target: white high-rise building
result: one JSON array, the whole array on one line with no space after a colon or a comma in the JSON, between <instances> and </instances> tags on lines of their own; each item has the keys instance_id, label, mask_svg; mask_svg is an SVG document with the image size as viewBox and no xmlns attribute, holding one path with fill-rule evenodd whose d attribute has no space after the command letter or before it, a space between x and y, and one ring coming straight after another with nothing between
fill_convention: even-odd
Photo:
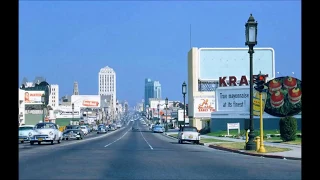
<instances>
[{"instance_id":1,"label":"white high-rise building","mask_svg":"<svg viewBox=\"0 0 320 180\"><path fill-rule=\"evenodd\" d=\"M59 85L53 84L51 84L50 87L50 92L48 106L49 104L52 108L53 109L57 109L59 105Z\"/></svg>"},{"instance_id":2,"label":"white high-rise building","mask_svg":"<svg viewBox=\"0 0 320 180\"><path fill-rule=\"evenodd\" d=\"M99 95L110 95L111 97L111 105L113 109L116 109L116 75L115 71L111 68L107 66L105 67L100 69L99 76L98 75L99 87Z\"/></svg>"}]
</instances>

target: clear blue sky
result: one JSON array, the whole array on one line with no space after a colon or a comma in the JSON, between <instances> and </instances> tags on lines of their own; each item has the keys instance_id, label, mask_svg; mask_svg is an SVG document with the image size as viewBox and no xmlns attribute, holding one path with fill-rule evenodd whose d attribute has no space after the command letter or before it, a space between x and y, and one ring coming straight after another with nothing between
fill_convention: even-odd
<instances>
[{"instance_id":1,"label":"clear blue sky","mask_svg":"<svg viewBox=\"0 0 320 180\"><path fill-rule=\"evenodd\" d=\"M189 49L189 25L192 24L192 47L244 47L244 25L251 12L259 23L258 30L258 47L274 47L276 55L276 70L283 75L290 75L294 71L296 77L301 78L301 1L290 1L188 1L184 2L150 1L127 2L123 1L93 1L50 1L40 2L20 1L19 6L19 82L26 76L30 82L37 76L45 76L49 84L60 84L60 95L72 95L73 81L78 81L80 94L98 94L98 73L101 67L108 66L114 68L117 74L117 99L122 100L128 100L132 106L144 97L144 78L149 77L155 80L159 80L162 85L162 96L173 100L182 100L181 91L181 85L183 81L187 81L187 53Z\"/></svg>"}]
</instances>

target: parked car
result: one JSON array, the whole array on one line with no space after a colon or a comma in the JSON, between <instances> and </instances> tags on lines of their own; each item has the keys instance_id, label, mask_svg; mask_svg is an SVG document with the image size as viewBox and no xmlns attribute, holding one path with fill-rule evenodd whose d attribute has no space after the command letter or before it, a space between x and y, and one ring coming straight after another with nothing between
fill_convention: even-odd
<instances>
[{"instance_id":1,"label":"parked car","mask_svg":"<svg viewBox=\"0 0 320 180\"><path fill-rule=\"evenodd\" d=\"M40 123L36 124L32 133L33 134L31 138L30 139L30 145L33 145L36 141L39 145L40 144L43 142L49 142L54 145L54 141L57 141L57 143L61 143L62 137L62 133L63 132L59 131L59 127L54 123L48 123L44 122L46 123Z\"/></svg>"},{"instance_id":2,"label":"parked car","mask_svg":"<svg viewBox=\"0 0 320 180\"><path fill-rule=\"evenodd\" d=\"M117 123L116 127L119 129L122 127L121 123Z\"/></svg>"},{"instance_id":3,"label":"parked car","mask_svg":"<svg viewBox=\"0 0 320 180\"><path fill-rule=\"evenodd\" d=\"M165 130L163 126L159 125L155 125L153 128L153 132L156 133L163 133Z\"/></svg>"},{"instance_id":4,"label":"parked car","mask_svg":"<svg viewBox=\"0 0 320 180\"><path fill-rule=\"evenodd\" d=\"M184 127L183 127L179 130L178 135L178 143L182 144L184 141L191 142L198 144L199 144L200 140L200 134L197 129L198 128L190 126L186 126Z\"/></svg>"},{"instance_id":5,"label":"parked car","mask_svg":"<svg viewBox=\"0 0 320 180\"><path fill-rule=\"evenodd\" d=\"M86 127L88 126L83 125L79 127L81 128L80 129L83 131L84 135L87 135L89 132L88 128Z\"/></svg>"},{"instance_id":6,"label":"parked car","mask_svg":"<svg viewBox=\"0 0 320 180\"><path fill-rule=\"evenodd\" d=\"M80 126L78 125L69 125L67 126L66 126L65 130L72 129L80 129Z\"/></svg>"},{"instance_id":7,"label":"parked car","mask_svg":"<svg viewBox=\"0 0 320 180\"><path fill-rule=\"evenodd\" d=\"M103 133L107 133L108 132L108 128L105 126L107 125L101 124L98 126L98 129L97 134Z\"/></svg>"},{"instance_id":8,"label":"parked car","mask_svg":"<svg viewBox=\"0 0 320 180\"><path fill-rule=\"evenodd\" d=\"M115 125L111 124L109 125L108 126L110 131L113 131L117 129L117 127Z\"/></svg>"},{"instance_id":9,"label":"parked car","mask_svg":"<svg viewBox=\"0 0 320 180\"><path fill-rule=\"evenodd\" d=\"M34 127L34 125L23 125L19 127L19 142L24 143L25 141L29 141L30 137L32 137L33 134L32 134Z\"/></svg>"},{"instance_id":10,"label":"parked car","mask_svg":"<svg viewBox=\"0 0 320 180\"><path fill-rule=\"evenodd\" d=\"M82 130L78 129L67 129L69 130L65 130L63 133L63 140L75 139L79 140L84 138L84 134Z\"/></svg>"}]
</instances>

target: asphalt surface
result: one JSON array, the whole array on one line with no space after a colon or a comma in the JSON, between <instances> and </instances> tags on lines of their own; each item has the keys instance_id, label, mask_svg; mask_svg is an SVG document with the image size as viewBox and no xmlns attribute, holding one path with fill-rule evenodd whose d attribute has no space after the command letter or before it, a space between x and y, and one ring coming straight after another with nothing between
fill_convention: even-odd
<instances>
[{"instance_id":1,"label":"asphalt surface","mask_svg":"<svg viewBox=\"0 0 320 180\"><path fill-rule=\"evenodd\" d=\"M19 149L19 179L87 179L117 179L121 180L128 179L132 180L155 179L164 180L169 179L176 180L205 179L209 180L244 179L250 180L259 179L284 179L301 179L301 162L299 161L254 157L212 149L204 146L191 144L178 144L177 141L160 134L156 134L151 132L144 126L139 121L135 121L123 128L112 133L88 138L84 140L68 142L64 141L60 144L50 145L41 145L37 147ZM131 126L138 126L140 130L132 131Z\"/></svg>"}]
</instances>

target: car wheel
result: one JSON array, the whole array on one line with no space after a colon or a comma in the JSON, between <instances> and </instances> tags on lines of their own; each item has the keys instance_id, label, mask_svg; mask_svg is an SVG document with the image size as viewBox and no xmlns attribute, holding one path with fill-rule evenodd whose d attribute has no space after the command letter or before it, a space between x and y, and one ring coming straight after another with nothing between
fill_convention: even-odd
<instances>
[{"instance_id":1,"label":"car wheel","mask_svg":"<svg viewBox=\"0 0 320 180\"><path fill-rule=\"evenodd\" d=\"M21 143L24 143L24 141L21 141Z\"/></svg>"},{"instance_id":2,"label":"car wheel","mask_svg":"<svg viewBox=\"0 0 320 180\"><path fill-rule=\"evenodd\" d=\"M78 140L81 138L77 137L77 141Z\"/></svg>"},{"instance_id":3,"label":"car wheel","mask_svg":"<svg viewBox=\"0 0 320 180\"><path fill-rule=\"evenodd\" d=\"M32 141L30 141L30 145L34 145L34 142Z\"/></svg>"},{"instance_id":4,"label":"car wheel","mask_svg":"<svg viewBox=\"0 0 320 180\"><path fill-rule=\"evenodd\" d=\"M99 134L99 132L96 133Z\"/></svg>"}]
</instances>

